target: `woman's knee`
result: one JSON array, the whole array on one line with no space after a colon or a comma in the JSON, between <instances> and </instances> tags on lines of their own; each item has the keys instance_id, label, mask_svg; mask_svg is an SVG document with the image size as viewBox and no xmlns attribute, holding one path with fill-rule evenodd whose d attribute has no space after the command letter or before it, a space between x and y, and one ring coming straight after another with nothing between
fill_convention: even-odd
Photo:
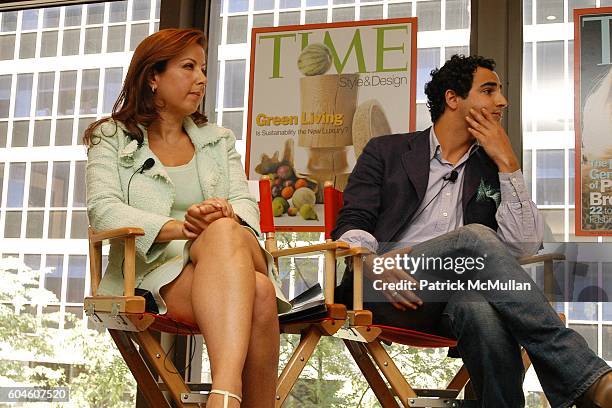
<instances>
[{"instance_id":1,"label":"woman's knee","mask_svg":"<svg viewBox=\"0 0 612 408\"><path fill-rule=\"evenodd\" d=\"M241 246L243 243L242 230L243 228L231 218L221 218L212 222L193 242L190 249L190 255L191 259L197 260L200 252L204 251L213 244L218 247L224 245L231 248Z\"/></svg>"},{"instance_id":2,"label":"woman's knee","mask_svg":"<svg viewBox=\"0 0 612 408\"><path fill-rule=\"evenodd\" d=\"M253 325L258 326L263 325L267 326L276 322L278 318L277 315L276 294L274 286L268 277L262 274L256 273L255 280L255 295L253 311Z\"/></svg>"}]
</instances>

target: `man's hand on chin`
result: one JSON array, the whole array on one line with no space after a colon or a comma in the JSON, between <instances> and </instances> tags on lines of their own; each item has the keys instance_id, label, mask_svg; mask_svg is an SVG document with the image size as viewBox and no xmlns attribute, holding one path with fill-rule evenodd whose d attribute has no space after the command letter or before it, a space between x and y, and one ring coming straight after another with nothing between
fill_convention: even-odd
<instances>
[{"instance_id":1,"label":"man's hand on chin","mask_svg":"<svg viewBox=\"0 0 612 408\"><path fill-rule=\"evenodd\" d=\"M472 136L476 138L489 156L496 164L500 173L512 173L520 168L518 160L512 149L509 138L501 124L501 120L495 115L486 110L486 108L481 108L480 112L471 107L469 116L464 118L468 124L468 130Z\"/></svg>"}]
</instances>

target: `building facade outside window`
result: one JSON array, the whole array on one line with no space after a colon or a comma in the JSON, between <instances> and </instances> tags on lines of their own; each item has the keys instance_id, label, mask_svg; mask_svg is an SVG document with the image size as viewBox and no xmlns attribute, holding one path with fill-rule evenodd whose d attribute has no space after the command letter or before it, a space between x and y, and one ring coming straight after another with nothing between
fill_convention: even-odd
<instances>
[{"instance_id":1,"label":"building facade outside window","mask_svg":"<svg viewBox=\"0 0 612 408\"><path fill-rule=\"evenodd\" d=\"M94 121L108 115L118 94L134 48L144 37L158 30L160 0L128 0L48 8L0 12L0 252L3 258L16 257L33 269L46 269L48 273L41 275L39 285L55 294L59 301L46 307L25 305L23 311L36 316L59 312L59 322L53 326L61 331L72 327L68 315L73 315L84 324L88 324L83 312L83 297L89 293L87 225L85 194L85 178L86 150L80 141L85 128ZM66 350L58 363L71 362L70 350Z\"/></svg>"}]
</instances>

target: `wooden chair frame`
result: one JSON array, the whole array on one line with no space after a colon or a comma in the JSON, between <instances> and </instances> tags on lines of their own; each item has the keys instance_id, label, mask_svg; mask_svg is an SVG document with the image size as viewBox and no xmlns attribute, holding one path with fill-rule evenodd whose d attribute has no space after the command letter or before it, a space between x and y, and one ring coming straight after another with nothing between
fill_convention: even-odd
<instances>
[{"instance_id":1,"label":"wooden chair frame","mask_svg":"<svg viewBox=\"0 0 612 408\"><path fill-rule=\"evenodd\" d=\"M126 227L118 229L98 232L89 227L90 274L92 296L84 298L84 310L91 319L107 328L112 338L133 375L147 403L152 407L168 407L169 403L161 391L167 391L174 406L185 407L205 404L210 384L187 384L157 340L154 332L167 330L159 316L145 312L145 298L135 295L135 239L145 234L141 228ZM334 335L340 328L346 325L348 314L345 306L333 304L333 285L327 285L325 291L327 313L325 317L310 321L281 324L281 333L301 334L300 342L280 375L277 385L276 406L281 407L322 337ZM261 226L264 233L266 249L271 252L277 266L279 257L285 257L323 253L325 258L325 282L335 282L335 261L338 257L351 255L348 244L340 242L330 242L298 248L277 250L271 207L270 184L266 177L259 181L260 196L266 198L259 201L262 217ZM124 281L124 296L98 296L97 291L102 275L102 244L106 241L122 241L125 249L123 269ZM197 328L177 324L180 328L180 334L197 334Z\"/></svg>"},{"instance_id":2,"label":"wooden chair frame","mask_svg":"<svg viewBox=\"0 0 612 408\"><path fill-rule=\"evenodd\" d=\"M383 407L399 407L397 397L401 405L407 407L423 406L450 407L461 390L466 388L466 396L470 395L469 375L463 366L444 390L421 390L413 388L403 376L382 345L385 341L382 328L373 324L371 311L363 310L363 257L370 252L364 248L351 248L345 243L328 240L324 243L305 247L278 250L271 213L271 200L259 200L266 249L272 254L277 265L279 258L320 253L324 255L325 300L328 308L326 317L312 321L296 322L281 325L281 333L301 334L300 342L280 374L277 385L276 407L282 406L323 336L335 336L341 338ZM141 228L126 227L108 231L97 232L89 228L90 267L92 296L85 298L84 304L85 312L91 319L107 328L134 377L145 400L152 407L170 407L162 391L167 392L175 407L185 407L205 404L210 384L187 384L156 338L155 332L164 330L164 324L160 324L158 316L145 312L145 299L134 294L135 276L135 238L145 234ZM123 240L124 249L124 296L97 296L97 290L102 274L102 242L107 241ZM334 291L336 279L336 261L344 257L352 257L354 268L354 289L353 310L348 311L344 305L334 303ZM521 264L544 262L545 280L545 291L550 294L553 283L553 261L565 259L561 254L549 254L519 259ZM259 182L262 197L269 197L269 183L265 178ZM180 334L194 334L194 328L180 325ZM527 370L531 361L523 350L523 360ZM346 336L347 332L355 335L354 339Z\"/></svg>"}]
</instances>

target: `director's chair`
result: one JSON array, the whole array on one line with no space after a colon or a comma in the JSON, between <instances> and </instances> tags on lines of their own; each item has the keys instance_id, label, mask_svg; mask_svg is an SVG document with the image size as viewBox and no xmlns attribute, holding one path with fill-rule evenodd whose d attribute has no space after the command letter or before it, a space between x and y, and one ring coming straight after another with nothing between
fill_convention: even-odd
<instances>
[{"instance_id":1,"label":"director's chair","mask_svg":"<svg viewBox=\"0 0 612 408\"><path fill-rule=\"evenodd\" d=\"M84 300L84 309L90 319L107 329L133 375L148 406L155 407L169 407L170 403L164 396L163 391L167 392L174 406L183 407L205 405L211 384L187 384L175 365L156 337L156 331L179 335L192 335L199 334L198 328L181 322L174 321L163 315L153 314L145 311L145 298L135 295L135 238L144 235L142 228L126 227L107 231L95 231L89 227L91 295ZM276 243L269 178L265 177L258 182L249 181L249 189L254 196L262 198L258 200L261 216L261 230L264 235L266 249L271 252L277 265L279 257L286 257L323 253L325 258L325 281L334 283L325 286L326 312L316 318L281 324L281 333L301 334L300 342L284 368L277 383L276 406L281 407L322 337L334 335L347 322L347 311L345 305L333 304L333 292L335 284L335 262L338 257L352 255L347 243L331 242L303 247L278 250ZM101 296L96 293L102 277L102 246L105 241L122 241L125 249L123 269L124 279L124 292L122 296Z\"/></svg>"},{"instance_id":2,"label":"director's chair","mask_svg":"<svg viewBox=\"0 0 612 408\"><path fill-rule=\"evenodd\" d=\"M464 390L464 399L475 399L476 397L470 384L469 374L465 366L461 367L445 389L418 389L412 387L384 348L383 343L389 344L394 343L414 347L439 348L456 346L456 340L413 330L376 324L372 320L372 313L363 309L363 258L371 252L363 247L339 251L339 256L346 256L349 252L353 257L353 310L348 312L348 326L350 331L356 335L354 339L344 338L345 344L382 406L386 408L400 408L396 396L403 407L460 407L459 393ZM325 211L325 240L331 243L331 232L335 228L337 216L343 204L342 193L334 188L332 182L327 182L324 189ZM563 254L552 253L519 258L520 265L544 263L544 291L550 299L554 282L553 269L553 261L566 259ZM530 367L531 361L523 348L521 352L525 371ZM560 313L560 317L565 323L565 316ZM382 377L390 384L389 388Z\"/></svg>"}]
</instances>

